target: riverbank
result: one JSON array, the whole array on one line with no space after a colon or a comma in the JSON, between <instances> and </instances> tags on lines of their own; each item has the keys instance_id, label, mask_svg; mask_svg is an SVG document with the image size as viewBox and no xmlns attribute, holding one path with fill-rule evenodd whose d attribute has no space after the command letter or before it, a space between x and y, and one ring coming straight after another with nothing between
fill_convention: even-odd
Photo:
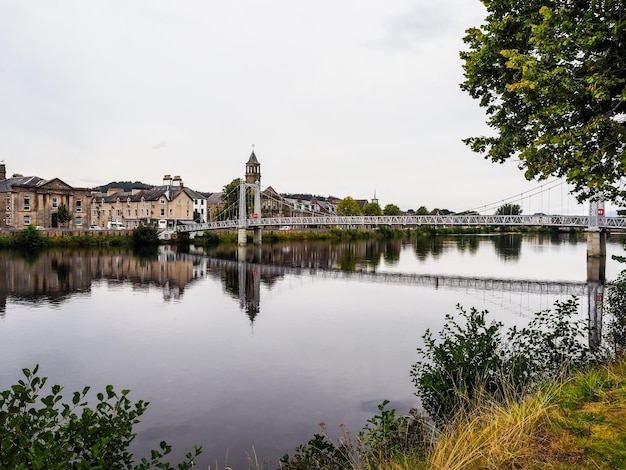
<instances>
[{"instance_id":1,"label":"riverbank","mask_svg":"<svg viewBox=\"0 0 626 470\"><path fill-rule=\"evenodd\" d=\"M263 231L263 242L319 240L338 240L345 241L378 238L411 238L438 235L464 235L518 233L560 233L560 230L529 227L426 227L398 229L385 226L366 228L315 228L282 230L267 229ZM21 243L19 238L28 238L28 244L39 246L65 247L110 246L125 246L131 244L133 230L73 230L60 228L54 229L37 229L33 227L22 231L12 230L0 230L0 248L11 248ZM215 230L196 235L193 239L176 237L166 240L161 240L161 244L192 243L198 245L214 245L222 243L238 243L238 234L236 230ZM253 237L251 232L248 236L248 242L253 244ZM566 232L581 232L578 228Z\"/></svg>"},{"instance_id":2,"label":"riverbank","mask_svg":"<svg viewBox=\"0 0 626 470\"><path fill-rule=\"evenodd\" d=\"M576 374L561 381L546 384L540 391L522 400L511 402L503 406L487 402L468 415L460 417L452 429L440 436L425 461L406 466L399 466L400 462L391 462L388 468L423 469L438 469L442 470L500 468L576 470L591 469L626 469L626 373L626 360L621 359L613 363Z\"/></svg>"}]
</instances>

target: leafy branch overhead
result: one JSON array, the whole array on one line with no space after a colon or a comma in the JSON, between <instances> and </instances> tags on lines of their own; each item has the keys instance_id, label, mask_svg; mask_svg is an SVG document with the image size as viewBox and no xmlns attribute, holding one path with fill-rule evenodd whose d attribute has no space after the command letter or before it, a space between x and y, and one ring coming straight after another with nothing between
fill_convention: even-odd
<instances>
[{"instance_id":1,"label":"leafy branch overhead","mask_svg":"<svg viewBox=\"0 0 626 470\"><path fill-rule=\"evenodd\" d=\"M518 159L527 179L543 179L553 176L565 177L573 186L580 199L585 200L600 194L607 200L626 201L626 192L623 187L623 176L626 172L626 17L622 0L547 1L541 0L483 0L489 14L481 27L468 29L464 41L470 48L460 54L464 62L465 81L460 85L486 109L488 125L496 131L494 135L470 137L464 141L475 151L496 162Z\"/></svg>"}]
</instances>

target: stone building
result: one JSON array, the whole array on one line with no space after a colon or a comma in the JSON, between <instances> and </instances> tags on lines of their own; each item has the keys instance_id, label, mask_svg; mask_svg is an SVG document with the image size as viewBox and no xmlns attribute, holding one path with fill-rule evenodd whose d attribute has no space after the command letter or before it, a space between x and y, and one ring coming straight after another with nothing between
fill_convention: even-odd
<instances>
[{"instance_id":1,"label":"stone building","mask_svg":"<svg viewBox=\"0 0 626 470\"><path fill-rule=\"evenodd\" d=\"M165 175L161 186L157 186L151 189L125 191L121 189L111 188L105 193L96 193L92 195L91 206L93 223L106 228L111 223L117 222L129 229L135 228L142 224L154 226L164 229L174 229L178 223L193 223L194 201L202 195L184 186L182 179L178 176Z\"/></svg>"},{"instance_id":2,"label":"stone building","mask_svg":"<svg viewBox=\"0 0 626 470\"><path fill-rule=\"evenodd\" d=\"M24 176L16 173L11 178L6 178L6 167L4 163L0 163L0 198L4 202L5 210L0 213L0 228L9 228L22 229L30 225L52 228L63 226L75 229L87 229L91 223L89 219L91 199L91 190L87 188L76 188L69 185L57 178L47 180L36 176ZM62 204L68 209L72 220L62 225L58 219L58 210Z\"/></svg>"}]
</instances>

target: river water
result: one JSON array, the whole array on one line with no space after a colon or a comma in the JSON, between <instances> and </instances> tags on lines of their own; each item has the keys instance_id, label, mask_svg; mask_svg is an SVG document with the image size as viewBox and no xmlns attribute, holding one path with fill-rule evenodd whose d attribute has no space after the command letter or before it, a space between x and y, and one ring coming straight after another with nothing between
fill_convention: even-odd
<instances>
[{"instance_id":1,"label":"river water","mask_svg":"<svg viewBox=\"0 0 626 470\"><path fill-rule=\"evenodd\" d=\"M135 430L139 433L132 449L138 457L145 456L163 439L174 446L173 459L179 459L196 444L203 446L198 468L248 469L247 458L255 458L263 468L276 468L278 458L318 433L322 422L330 436L340 436L343 428L355 436L385 398L401 413L417 405L409 373L425 330L440 330L446 313L454 313L457 305L489 310L491 318L509 325L526 323L532 314L585 289L588 273L585 236L564 234L437 237L410 241L264 244L261 248L219 247L209 250L162 247L157 256L139 257L124 249L51 251L25 258L9 252L0 252L0 391L19 380L22 368L38 365L50 384L63 384L68 395L90 384L94 395L108 384L131 390L131 398L152 403ZM610 256L623 254L623 245L617 239L607 242L606 280L614 279L623 267ZM590 301L582 294L579 316L587 318ZM591 296L603 300L596 289Z\"/></svg>"}]
</instances>

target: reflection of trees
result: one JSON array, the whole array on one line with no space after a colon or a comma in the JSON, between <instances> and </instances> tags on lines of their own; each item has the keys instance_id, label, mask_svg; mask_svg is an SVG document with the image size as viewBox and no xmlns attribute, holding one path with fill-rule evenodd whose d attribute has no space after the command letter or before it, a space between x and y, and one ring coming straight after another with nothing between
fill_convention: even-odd
<instances>
[{"instance_id":1,"label":"reflection of trees","mask_svg":"<svg viewBox=\"0 0 626 470\"><path fill-rule=\"evenodd\" d=\"M357 255L357 248L355 244L348 244L343 246L339 255L337 259L337 267L342 270L349 271L355 271L359 259Z\"/></svg>"},{"instance_id":2,"label":"reflection of trees","mask_svg":"<svg viewBox=\"0 0 626 470\"><path fill-rule=\"evenodd\" d=\"M458 251L463 252L468 251L472 254L476 253L478 249L479 243L479 238L475 236L461 236L454 237L454 238Z\"/></svg>"},{"instance_id":3,"label":"reflection of trees","mask_svg":"<svg viewBox=\"0 0 626 470\"><path fill-rule=\"evenodd\" d=\"M385 262L389 265L393 265L397 264L400 258L402 247L402 241L399 239L385 239L384 242L384 250L383 255Z\"/></svg>"},{"instance_id":4,"label":"reflection of trees","mask_svg":"<svg viewBox=\"0 0 626 470\"><path fill-rule=\"evenodd\" d=\"M505 234L503 235L491 237L492 242L493 241L496 252L500 258L509 261L517 260L520 255L523 236L520 234Z\"/></svg>"},{"instance_id":5,"label":"reflection of trees","mask_svg":"<svg viewBox=\"0 0 626 470\"><path fill-rule=\"evenodd\" d=\"M415 252L418 259L422 261L426 260L426 259L430 253L436 259L443 251L444 241L444 237L436 236L430 236L426 237L418 237L415 243Z\"/></svg>"}]
</instances>

